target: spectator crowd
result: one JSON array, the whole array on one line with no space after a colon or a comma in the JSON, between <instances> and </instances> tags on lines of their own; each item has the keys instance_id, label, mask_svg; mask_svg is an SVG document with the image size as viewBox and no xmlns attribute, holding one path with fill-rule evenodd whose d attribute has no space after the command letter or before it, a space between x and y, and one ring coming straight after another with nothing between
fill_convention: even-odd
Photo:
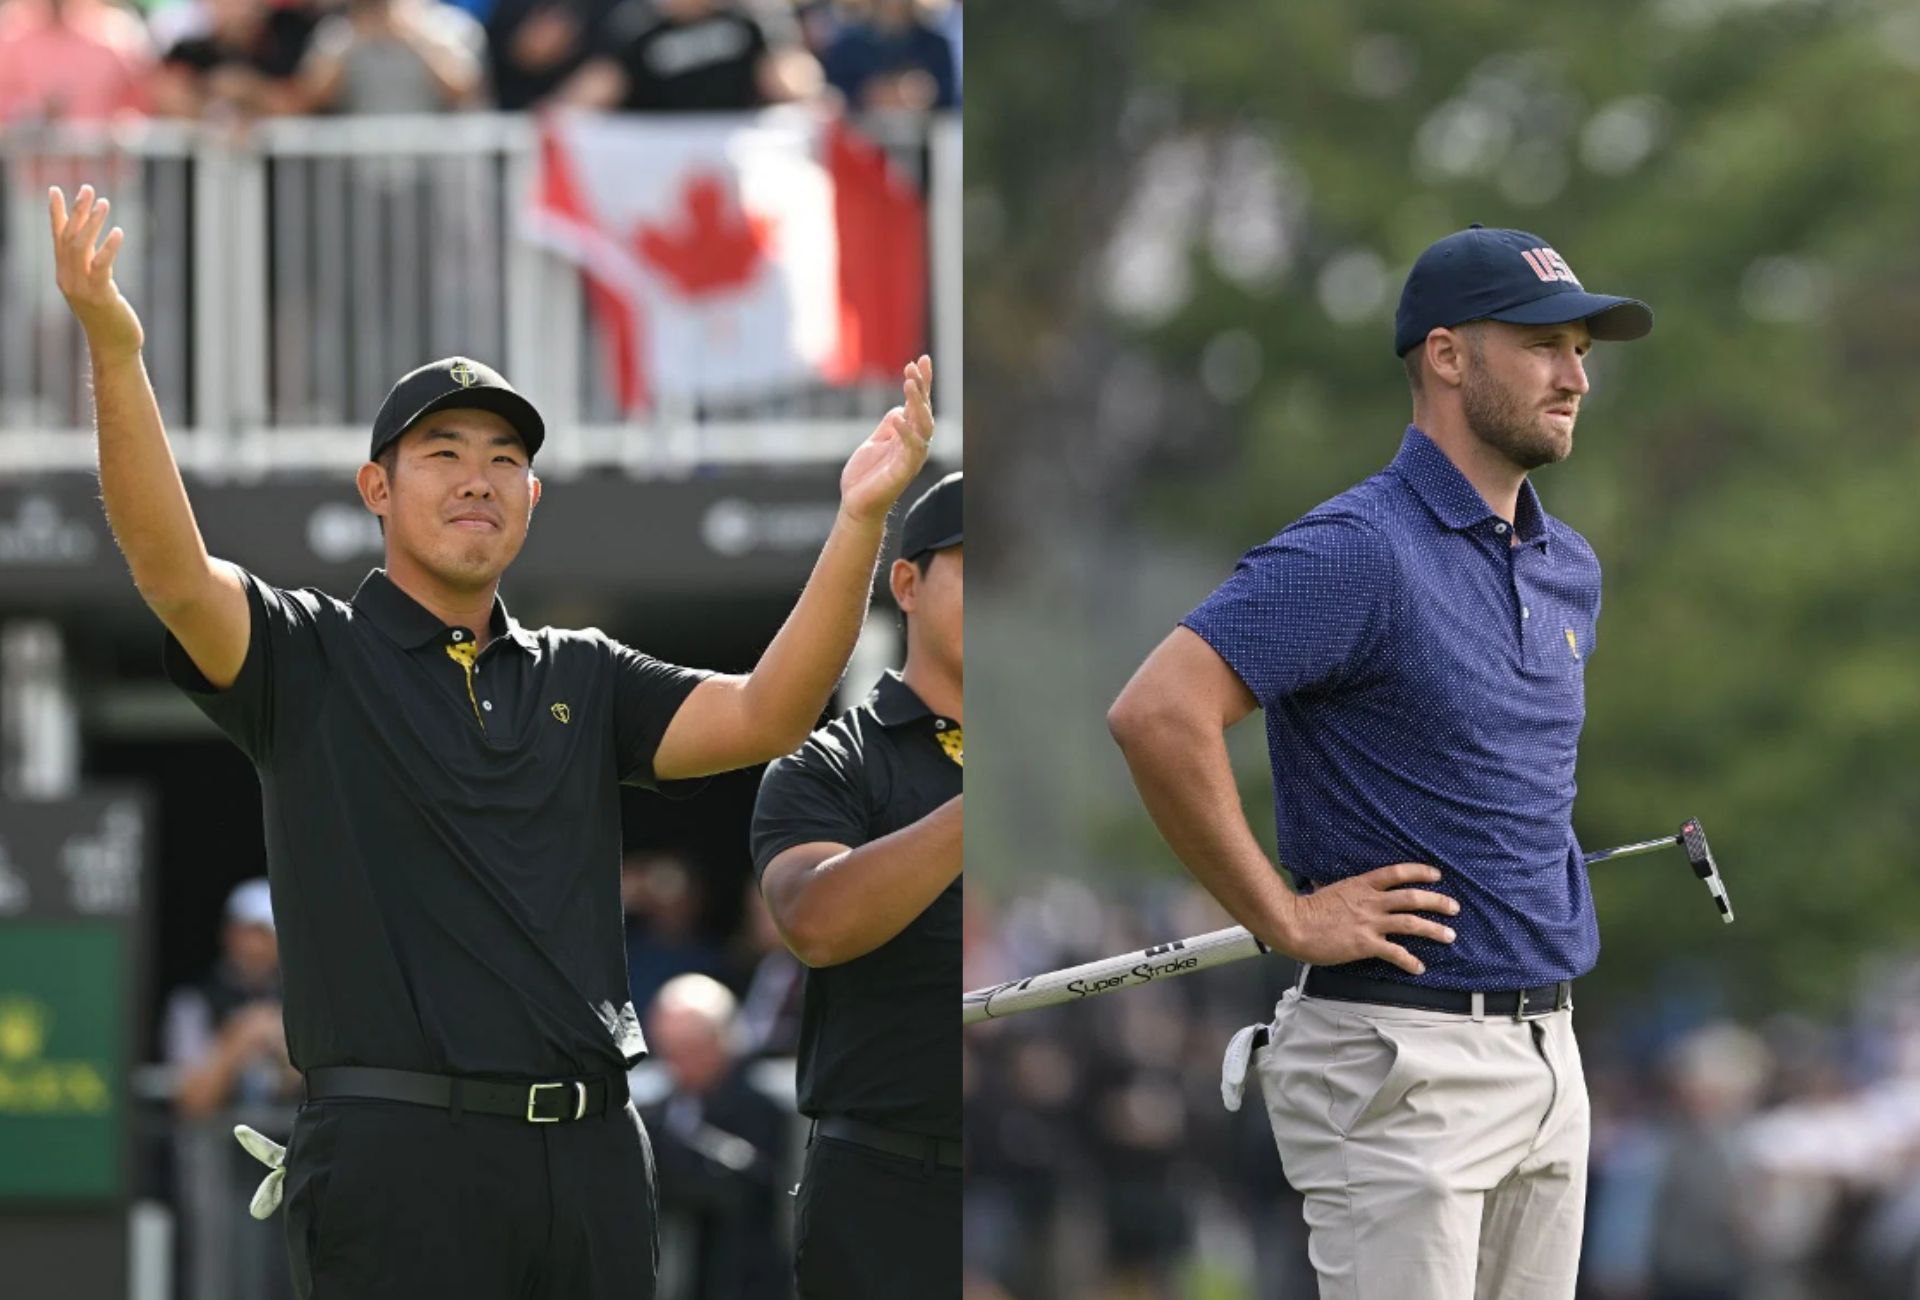
<instances>
[{"instance_id":1,"label":"spectator crowd","mask_svg":"<svg viewBox=\"0 0 1920 1300\"><path fill-rule=\"evenodd\" d=\"M1644 1002L1585 1006L1581 1040L1594 1116L1580 1300L1909 1300L1920 1293L1920 960L1883 958L1862 966L1856 1005L1826 1019L1779 1015L1748 1024L1729 1014L1708 968L1679 971L1658 986L1687 991ZM1252 1297L1304 1300L1316 1295L1298 1198L1286 1184L1256 1089L1236 1114L1223 1109L1220 1058L1234 1029L1265 1018L1295 976L1291 963L1272 957L969 1028L964 1036L968 1194L965 1222L968 1300L1030 1300L1065 1294L1103 1300ZM970 989L1232 924L1207 898L1181 887L1121 903L1074 883L1057 882L996 907L971 893L964 983Z\"/></svg>"},{"instance_id":2,"label":"spectator crowd","mask_svg":"<svg viewBox=\"0 0 1920 1300\"><path fill-rule=\"evenodd\" d=\"M99 122L139 115L242 123L273 115L430 113L482 108L519 112L557 105L620 111L737 111L778 103L829 99L863 110L952 108L959 102L960 0L149 0L144 10L106 0L0 0L0 129L41 122Z\"/></svg>"}]
</instances>

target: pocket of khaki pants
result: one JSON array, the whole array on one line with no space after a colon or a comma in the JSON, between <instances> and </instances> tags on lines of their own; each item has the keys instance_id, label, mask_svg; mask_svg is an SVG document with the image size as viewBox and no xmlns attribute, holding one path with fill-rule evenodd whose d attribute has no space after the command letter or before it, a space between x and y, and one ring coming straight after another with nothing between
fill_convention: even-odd
<instances>
[{"instance_id":1,"label":"pocket of khaki pants","mask_svg":"<svg viewBox=\"0 0 1920 1300\"><path fill-rule=\"evenodd\" d=\"M1402 1089L1395 1076L1401 1053L1396 1040L1362 1017L1326 1006L1325 1001L1300 999L1283 1005L1267 1046L1253 1054L1252 1063L1279 1139L1287 1130L1346 1137L1363 1120L1392 1104Z\"/></svg>"},{"instance_id":2,"label":"pocket of khaki pants","mask_svg":"<svg viewBox=\"0 0 1920 1300\"><path fill-rule=\"evenodd\" d=\"M1344 1138L1354 1132L1361 1124L1391 1108L1399 1098L1398 1069L1402 1055L1400 1044L1379 1026L1357 1016L1337 1015L1328 1018L1339 1028L1325 1043L1321 1080L1326 1092L1328 1125Z\"/></svg>"}]
</instances>

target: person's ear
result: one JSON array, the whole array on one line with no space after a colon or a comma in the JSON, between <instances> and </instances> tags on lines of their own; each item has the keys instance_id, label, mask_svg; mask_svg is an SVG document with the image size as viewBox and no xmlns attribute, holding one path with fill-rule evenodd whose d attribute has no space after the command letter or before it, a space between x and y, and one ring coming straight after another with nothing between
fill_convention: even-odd
<instances>
[{"instance_id":1,"label":"person's ear","mask_svg":"<svg viewBox=\"0 0 1920 1300\"><path fill-rule=\"evenodd\" d=\"M372 513L383 518L389 515L391 507L391 487L385 468L377 462L369 461L361 466L356 476L356 485L364 503Z\"/></svg>"},{"instance_id":2,"label":"person's ear","mask_svg":"<svg viewBox=\"0 0 1920 1300\"><path fill-rule=\"evenodd\" d=\"M1427 375L1446 386L1457 387L1463 384L1468 361L1466 336L1454 329L1438 328L1430 332L1424 343Z\"/></svg>"},{"instance_id":3,"label":"person's ear","mask_svg":"<svg viewBox=\"0 0 1920 1300\"><path fill-rule=\"evenodd\" d=\"M889 573L890 590L895 603L903 613L911 613L916 602L921 575L917 565L903 558L894 560Z\"/></svg>"}]
</instances>

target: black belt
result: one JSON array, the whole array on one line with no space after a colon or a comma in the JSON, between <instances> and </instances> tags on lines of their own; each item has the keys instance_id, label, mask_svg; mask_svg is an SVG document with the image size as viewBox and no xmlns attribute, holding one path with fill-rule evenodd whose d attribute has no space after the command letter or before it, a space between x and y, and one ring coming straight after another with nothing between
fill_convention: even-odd
<instances>
[{"instance_id":1,"label":"black belt","mask_svg":"<svg viewBox=\"0 0 1920 1300\"><path fill-rule=\"evenodd\" d=\"M1352 974L1335 967L1313 967L1308 970L1303 986L1305 995L1335 1000L1381 1004L1465 1015L1475 1014L1475 997L1482 999L1481 1014L1512 1017L1517 1020L1537 1018L1572 1006L1570 980L1527 989L1494 991L1479 993L1435 988Z\"/></svg>"},{"instance_id":2,"label":"black belt","mask_svg":"<svg viewBox=\"0 0 1920 1300\"><path fill-rule=\"evenodd\" d=\"M963 1162L960 1142L909 1133L840 1116L829 1116L813 1121L811 1135L843 1141L902 1157L959 1169Z\"/></svg>"},{"instance_id":3,"label":"black belt","mask_svg":"<svg viewBox=\"0 0 1920 1300\"><path fill-rule=\"evenodd\" d=\"M620 1106L626 1102L625 1090L616 1092L610 1079L602 1076L534 1082L507 1082L368 1067L322 1067L306 1074L306 1096L312 1101L347 1098L391 1100L452 1110L515 1117L534 1124L567 1122L605 1114L612 1098L618 1096Z\"/></svg>"}]
</instances>

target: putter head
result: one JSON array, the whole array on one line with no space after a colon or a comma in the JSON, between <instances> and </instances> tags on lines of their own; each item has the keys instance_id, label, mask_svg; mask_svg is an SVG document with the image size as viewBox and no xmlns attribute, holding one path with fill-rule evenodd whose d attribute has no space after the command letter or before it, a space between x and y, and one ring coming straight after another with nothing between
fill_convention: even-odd
<instances>
[{"instance_id":1,"label":"putter head","mask_svg":"<svg viewBox=\"0 0 1920 1300\"><path fill-rule=\"evenodd\" d=\"M1706 884L1725 924L1731 924L1735 918L1730 899L1700 822L1697 818L1689 818L1680 826L1679 837L1695 874Z\"/></svg>"}]
</instances>

